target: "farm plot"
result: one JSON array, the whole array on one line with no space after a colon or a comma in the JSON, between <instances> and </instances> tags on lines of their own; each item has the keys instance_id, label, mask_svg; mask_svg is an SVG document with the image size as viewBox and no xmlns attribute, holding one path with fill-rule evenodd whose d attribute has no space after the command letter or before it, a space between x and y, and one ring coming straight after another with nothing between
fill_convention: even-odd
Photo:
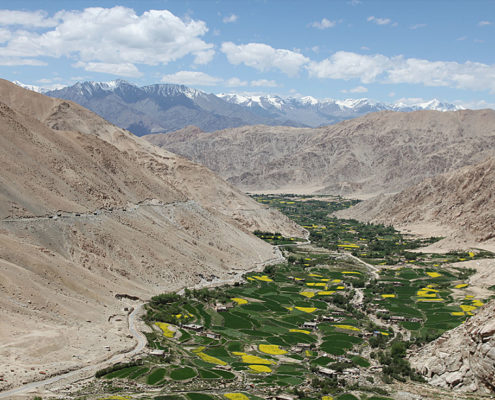
<instances>
[{"instance_id":1,"label":"farm plot","mask_svg":"<svg viewBox=\"0 0 495 400\"><path fill-rule=\"evenodd\" d=\"M256 387L256 393L263 397L276 386L289 393L305 382L316 382L332 370L336 376L325 378L333 398L354 398L344 390L347 383L362 377L382 385L380 376L375 371L383 367L384 374L395 369L385 362L399 363L402 367L400 379L416 378L415 372L408 369L404 354L408 345L432 340L444 331L458 325L471 316L484 301L467 296L454 299L453 292L466 290L466 272L448 268L448 262L485 256L481 251L455 252L441 256L407 252L435 240L406 238L391 227L335 219L328 215L333 211L350 206L355 202L336 198L332 203L315 200L299 201L278 196L267 197L257 196L256 200L274 206L307 228L316 247L293 247L294 238L285 238L276 233L256 232L259 237L273 244L287 245L287 263L268 267L262 272L246 274L240 284L211 289L185 290L183 295L169 293L154 297L148 305L145 319L154 332L147 334L151 352L142 365L125 367L111 371L102 377L111 380L132 380L163 390L163 398L187 400L231 399L236 400L257 399L252 393L238 392L239 387ZM380 266L377 280L363 263L343 257L341 253L351 253L370 264ZM312 383L307 398L325 398L318 385ZM230 390L223 394L210 392L219 386ZM188 392L175 393L186 386ZM388 348L400 348L392 354Z\"/></svg>"}]
</instances>

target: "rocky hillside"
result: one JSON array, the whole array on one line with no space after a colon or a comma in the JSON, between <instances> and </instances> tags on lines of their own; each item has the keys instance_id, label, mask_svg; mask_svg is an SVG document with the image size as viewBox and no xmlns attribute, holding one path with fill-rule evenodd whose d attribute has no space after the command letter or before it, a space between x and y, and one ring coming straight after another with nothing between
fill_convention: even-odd
<instances>
[{"instance_id":1,"label":"rocky hillside","mask_svg":"<svg viewBox=\"0 0 495 400\"><path fill-rule=\"evenodd\" d=\"M495 238L495 158L490 158L484 162L457 170L428 179L393 196L382 196L362 202L350 209L336 213L342 217L349 217L361 220L378 222L400 226L422 223L434 223L446 227L456 235L468 236L477 242L484 242Z\"/></svg>"},{"instance_id":2,"label":"rocky hillside","mask_svg":"<svg viewBox=\"0 0 495 400\"><path fill-rule=\"evenodd\" d=\"M301 236L305 233L282 215L261 206L205 168L159 148L113 125L78 105L25 90L6 81L0 81L0 316L0 364L0 388L40 377L39 370L48 374L108 356L105 345L115 353L133 344L127 337L125 307L131 307L130 298L146 299L155 294L189 285L219 282L241 272L277 258L272 248L248 232L257 229L281 231L287 235Z\"/></svg>"},{"instance_id":3,"label":"rocky hillside","mask_svg":"<svg viewBox=\"0 0 495 400\"><path fill-rule=\"evenodd\" d=\"M244 127L208 133L187 129L162 135L146 135L147 140L202 164L210 168L235 185L248 190L284 190L290 193L296 186L311 191L319 190L327 193L359 196L387 192L397 192L426 178L479 162L495 154L495 110L464 110L454 112L418 111L407 113L386 111L370 114L356 119L317 129L257 126Z\"/></svg>"},{"instance_id":4,"label":"rocky hillside","mask_svg":"<svg viewBox=\"0 0 495 400\"><path fill-rule=\"evenodd\" d=\"M492 301L481 309L477 315L469 319L465 324L445 333L438 339L432 342L410 357L411 364L426 377L430 384L447 388L451 388L462 391L469 392L481 390L492 394L495 389L495 318L495 301Z\"/></svg>"}]
</instances>

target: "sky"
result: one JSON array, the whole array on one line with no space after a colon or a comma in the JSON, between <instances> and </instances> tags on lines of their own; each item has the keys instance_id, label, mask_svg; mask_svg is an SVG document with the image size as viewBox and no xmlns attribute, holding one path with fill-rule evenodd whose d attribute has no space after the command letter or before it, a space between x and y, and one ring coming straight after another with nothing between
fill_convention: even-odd
<instances>
[{"instance_id":1,"label":"sky","mask_svg":"<svg viewBox=\"0 0 495 400\"><path fill-rule=\"evenodd\" d=\"M123 79L141 86L156 83L179 83L211 93L272 94L283 96L312 96L319 99L369 98L388 103L437 99L471 108L495 107L495 1L427 0L341 0L180 0L99 1L83 0L61 1L1 0L0 9L0 77L47 88L71 85L78 81L105 81Z\"/></svg>"}]
</instances>

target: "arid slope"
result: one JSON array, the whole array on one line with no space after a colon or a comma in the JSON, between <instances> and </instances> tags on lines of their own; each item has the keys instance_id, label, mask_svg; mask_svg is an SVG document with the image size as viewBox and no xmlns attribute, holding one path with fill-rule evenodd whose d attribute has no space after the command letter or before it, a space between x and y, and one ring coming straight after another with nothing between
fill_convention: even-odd
<instances>
[{"instance_id":1,"label":"arid slope","mask_svg":"<svg viewBox=\"0 0 495 400\"><path fill-rule=\"evenodd\" d=\"M144 137L149 141L204 165L216 172L233 184L248 190L290 189L296 187L307 187L309 191L317 188L324 192L335 194L360 195L397 192L426 178L481 161L495 154L495 110L465 110L453 112L419 111L407 113L384 111L325 127L315 129L257 126L243 127L208 133L190 128L162 135L148 135Z\"/></svg>"},{"instance_id":2,"label":"arid slope","mask_svg":"<svg viewBox=\"0 0 495 400\"><path fill-rule=\"evenodd\" d=\"M444 333L441 337L422 348L418 353L411 355L411 365L425 375L430 384L447 388L453 388L457 390L470 392L480 390L491 394L495 389L495 320L493 316L495 312L495 301L491 301L465 323L454 329Z\"/></svg>"},{"instance_id":3,"label":"arid slope","mask_svg":"<svg viewBox=\"0 0 495 400\"><path fill-rule=\"evenodd\" d=\"M445 228L446 235L470 239L475 242L493 241L495 237L495 158L490 158L484 162L430 178L395 195L389 196L380 196L363 202L349 209L336 213L340 217L355 218L360 220L378 222L404 227L421 224L434 224Z\"/></svg>"},{"instance_id":4,"label":"arid slope","mask_svg":"<svg viewBox=\"0 0 495 400\"><path fill-rule=\"evenodd\" d=\"M132 340L127 339L125 308L134 302L117 295L126 295L144 299L166 290L174 290L184 286L231 278L234 274L275 259L274 249L248 232L253 229L277 230L289 235L303 236L302 229L275 212L264 208L203 167L152 145L113 125L74 103L50 98L20 88L6 81L0 81L0 319L0 373L3 377L0 389L37 378L68 368L74 368L132 346Z\"/></svg>"}]
</instances>

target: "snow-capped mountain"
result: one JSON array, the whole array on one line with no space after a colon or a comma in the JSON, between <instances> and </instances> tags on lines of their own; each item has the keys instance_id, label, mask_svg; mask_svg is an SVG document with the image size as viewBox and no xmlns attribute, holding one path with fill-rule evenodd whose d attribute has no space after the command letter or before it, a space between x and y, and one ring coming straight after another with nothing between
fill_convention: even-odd
<instances>
[{"instance_id":1,"label":"snow-capped mountain","mask_svg":"<svg viewBox=\"0 0 495 400\"><path fill-rule=\"evenodd\" d=\"M447 103L441 102L436 99L426 102L400 102L393 104L388 104L365 98L357 99L347 99L343 100L327 99L319 100L311 96L301 97L290 97L284 98L277 96L249 96L234 94L219 94L218 96L231 103L240 105L251 109L253 112L264 115L269 112L280 117L287 117L289 116L299 122L312 127L334 123L344 119L354 118L368 113L386 110L399 111L433 110L440 111L453 111L462 109L462 107Z\"/></svg>"},{"instance_id":2,"label":"snow-capped mountain","mask_svg":"<svg viewBox=\"0 0 495 400\"><path fill-rule=\"evenodd\" d=\"M211 131L251 124L269 124L270 120L252 113L249 109L226 101L212 94L207 93L181 85L171 84L157 84L140 87L123 80L117 80L108 82L79 82L72 86L57 90L49 91L44 94L51 96L70 100L78 103L100 115L109 121L138 135L153 133L162 133L181 129L189 125L194 125L205 131Z\"/></svg>"},{"instance_id":3,"label":"snow-capped mountain","mask_svg":"<svg viewBox=\"0 0 495 400\"><path fill-rule=\"evenodd\" d=\"M311 96L299 97L282 97L274 95L259 96L235 94L213 94L176 84L157 84L140 87L124 80L114 80L107 82L79 82L71 86L55 90L46 90L41 87L14 82L22 87L56 97L74 101L88 108L113 123L138 135L167 132L181 129L189 125L194 125L205 131L211 131L247 125L259 124L304 127L318 127L361 116L368 113L386 110L399 111L432 110L443 111L453 111L461 108L455 105L441 102L435 99L427 102L402 101L395 104L387 104L364 98L343 100L327 99L320 100Z\"/></svg>"},{"instance_id":4,"label":"snow-capped mountain","mask_svg":"<svg viewBox=\"0 0 495 400\"><path fill-rule=\"evenodd\" d=\"M33 91L38 93L42 93L46 90L39 86L33 85L29 85L21 83L23 82L17 81L13 81L13 83L25 89Z\"/></svg>"}]
</instances>

